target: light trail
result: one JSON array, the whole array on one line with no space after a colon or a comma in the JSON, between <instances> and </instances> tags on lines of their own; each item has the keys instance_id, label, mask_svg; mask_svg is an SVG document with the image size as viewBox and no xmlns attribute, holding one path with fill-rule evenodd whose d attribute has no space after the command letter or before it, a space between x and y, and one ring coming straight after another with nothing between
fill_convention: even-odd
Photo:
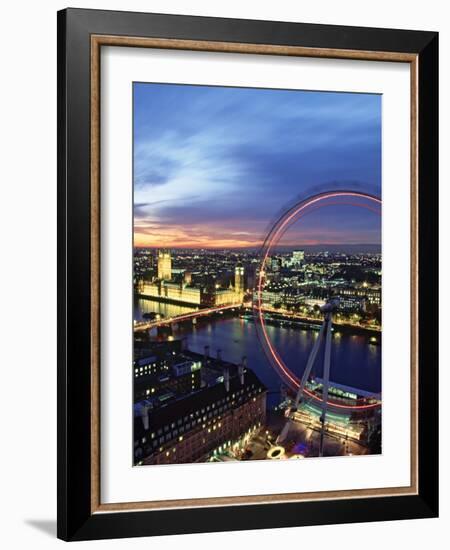
<instances>
[{"instance_id":1,"label":"light trail","mask_svg":"<svg viewBox=\"0 0 450 550\"><path fill-rule=\"evenodd\" d=\"M264 281L266 263L273 246L277 243L290 224L296 221L306 214L319 208L336 204L362 207L378 213L371 205L360 204L353 201L341 202L332 202L325 204L319 204L323 201L332 198L358 198L374 202L378 205L382 204L381 199L371 194L354 191L335 191L322 193L309 198L294 206L278 220L269 233L264 243L263 250L265 249L259 272L258 283L256 288L257 294L256 305L253 303L253 309L256 313L256 327L260 326L262 330L263 346L269 351L271 364L275 364L277 369L292 388L297 390L300 386L300 381L289 369L273 346L267 333L262 302L262 292ZM356 405L344 405L331 400L326 403L333 407L344 409L352 409L367 410L379 407L381 403L377 402L372 404ZM304 388L303 392L318 402L323 400L312 392Z\"/></svg>"}]
</instances>

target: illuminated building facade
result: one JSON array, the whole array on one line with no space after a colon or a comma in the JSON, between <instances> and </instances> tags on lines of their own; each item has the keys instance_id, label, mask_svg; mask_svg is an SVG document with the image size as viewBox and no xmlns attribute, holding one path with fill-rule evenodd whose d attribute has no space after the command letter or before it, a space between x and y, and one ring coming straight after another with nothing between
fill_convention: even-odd
<instances>
[{"instance_id":1,"label":"illuminated building facade","mask_svg":"<svg viewBox=\"0 0 450 550\"><path fill-rule=\"evenodd\" d=\"M154 464L189 463L202 460L210 453L221 446L226 447L242 437L250 429L257 429L264 425L266 417L266 399L267 391L253 371L247 369L239 375L233 376L211 386L206 387L182 399L176 400L159 409L153 415L151 407L145 406L135 409L134 428L134 451L136 464Z\"/></svg>"},{"instance_id":2,"label":"illuminated building facade","mask_svg":"<svg viewBox=\"0 0 450 550\"><path fill-rule=\"evenodd\" d=\"M244 293L244 268L242 265L238 264L235 268L235 286L234 286L236 294L243 295Z\"/></svg>"},{"instance_id":3,"label":"illuminated building facade","mask_svg":"<svg viewBox=\"0 0 450 550\"><path fill-rule=\"evenodd\" d=\"M263 303L273 305L277 303L281 304L283 297L282 292L280 291L263 290L261 294L262 300Z\"/></svg>"},{"instance_id":4,"label":"illuminated building facade","mask_svg":"<svg viewBox=\"0 0 450 550\"><path fill-rule=\"evenodd\" d=\"M232 289L218 289L213 291L210 295L209 301L208 305L217 306L237 304L242 300L242 293L241 295L231 288Z\"/></svg>"},{"instance_id":5,"label":"illuminated building facade","mask_svg":"<svg viewBox=\"0 0 450 550\"><path fill-rule=\"evenodd\" d=\"M164 282L164 284L160 285L160 292L159 296L168 300L174 300L172 301L187 303L197 305L201 305L201 289L196 287L190 287L183 284L173 283L168 283Z\"/></svg>"},{"instance_id":6,"label":"illuminated building facade","mask_svg":"<svg viewBox=\"0 0 450 550\"><path fill-rule=\"evenodd\" d=\"M202 365L201 361L194 361L188 358L177 358L178 362L166 366L164 370L156 374L135 374L134 387L134 398L135 402L145 399L151 399L156 400L156 404L162 404L169 399L192 392L199 390L202 384L201 375L201 369Z\"/></svg>"},{"instance_id":7,"label":"illuminated building facade","mask_svg":"<svg viewBox=\"0 0 450 550\"><path fill-rule=\"evenodd\" d=\"M134 390L134 403L144 399L150 399L155 406L161 404L169 398L173 398L200 389L202 382L201 374L202 362L201 357L183 350L183 344L181 340L170 342L152 343L152 349L135 350L136 358L133 364Z\"/></svg>"},{"instance_id":8,"label":"illuminated building facade","mask_svg":"<svg viewBox=\"0 0 450 550\"><path fill-rule=\"evenodd\" d=\"M166 249L158 249L158 256L157 265L158 269L157 273L158 279L163 280L171 280L172 276L172 262L170 250Z\"/></svg>"},{"instance_id":9,"label":"illuminated building facade","mask_svg":"<svg viewBox=\"0 0 450 550\"><path fill-rule=\"evenodd\" d=\"M366 299L364 296L360 296L353 294L347 294L343 295L340 295L340 309L346 311L362 312L366 311Z\"/></svg>"},{"instance_id":10,"label":"illuminated building facade","mask_svg":"<svg viewBox=\"0 0 450 550\"><path fill-rule=\"evenodd\" d=\"M270 266L270 271L274 273L275 273L279 272L282 266L282 261L280 258L276 257L272 257L269 264Z\"/></svg>"},{"instance_id":11,"label":"illuminated building facade","mask_svg":"<svg viewBox=\"0 0 450 550\"><path fill-rule=\"evenodd\" d=\"M235 287L207 289L206 285L192 284L192 272L182 269L172 269L171 250L161 249L158 252L158 275L157 280L150 281L140 280L136 285L137 291L140 296L168 302L199 306L223 306L241 303L243 299L245 290L244 273L244 267L239 264L235 267L234 277Z\"/></svg>"},{"instance_id":12,"label":"illuminated building facade","mask_svg":"<svg viewBox=\"0 0 450 550\"><path fill-rule=\"evenodd\" d=\"M333 382L329 387L328 395L332 400L328 405L327 415L325 425L325 433L344 440L352 440L361 444L367 446L371 433L381 427L381 416L378 408L370 408L366 410L357 410L350 408L358 404L373 404L381 400L381 394L375 394L359 389L339 384ZM320 432L322 428L321 421L323 410L321 403L308 399L302 402L296 410L293 416L293 420L310 429ZM322 399L323 380L317 377L307 382L306 387ZM333 403L341 405L336 407Z\"/></svg>"},{"instance_id":13,"label":"illuminated building facade","mask_svg":"<svg viewBox=\"0 0 450 550\"><path fill-rule=\"evenodd\" d=\"M230 285L229 289L217 288L206 293L205 293L203 301L204 305L213 306L229 305L242 303L244 297L245 291L244 268L241 264L235 266L234 275L234 287Z\"/></svg>"},{"instance_id":14,"label":"illuminated building facade","mask_svg":"<svg viewBox=\"0 0 450 550\"><path fill-rule=\"evenodd\" d=\"M361 298L366 298L368 303L375 306L381 307L381 287L378 285L368 286L365 284L357 288L354 287L340 288L335 292L341 297L354 296Z\"/></svg>"},{"instance_id":15,"label":"illuminated building facade","mask_svg":"<svg viewBox=\"0 0 450 550\"><path fill-rule=\"evenodd\" d=\"M366 291L367 300L369 304L376 305L381 308L381 287L378 286L376 287L367 288Z\"/></svg>"},{"instance_id":16,"label":"illuminated building facade","mask_svg":"<svg viewBox=\"0 0 450 550\"><path fill-rule=\"evenodd\" d=\"M291 265L294 266L299 266L303 264L304 263L305 255L304 250L297 250L292 252L291 261Z\"/></svg>"},{"instance_id":17,"label":"illuminated building facade","mask_svg":"<svg viewBox=\"0 0 450 550\"><path fill-rule=\"evenodd\" d=\"M200 288L196 287L187 286L181 283L175 283L164 281L159 281L152 283L144 283L141 293L142 296L169 301L189 304L194 305L201 305L202 301L202 292Z\"/></svg>"}]
</instances>

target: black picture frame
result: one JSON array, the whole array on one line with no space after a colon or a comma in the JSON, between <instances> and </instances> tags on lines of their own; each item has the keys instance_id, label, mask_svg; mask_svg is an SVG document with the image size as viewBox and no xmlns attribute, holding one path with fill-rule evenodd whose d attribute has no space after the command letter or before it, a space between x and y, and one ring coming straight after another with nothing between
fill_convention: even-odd
<instances>
[{"instance_id":1,"label":"black picture frame","mask_svg":"<svg viewBox=\"0 0 450 550\"><path fill-rule=\"evenodd\" d=\"M78 9L66 9L58 13L58 530L58 537L64 540L78 540L235 530L436 517L438 513L438 158L438 33L430 32L261 21ZM131 511L92 513L91 429L91 273L90 116L91 35L108 35L306 47L361 51L403 52L418 55L418 276L418 363L418 495L256 504Z\"/></svg>"}]
</instances>

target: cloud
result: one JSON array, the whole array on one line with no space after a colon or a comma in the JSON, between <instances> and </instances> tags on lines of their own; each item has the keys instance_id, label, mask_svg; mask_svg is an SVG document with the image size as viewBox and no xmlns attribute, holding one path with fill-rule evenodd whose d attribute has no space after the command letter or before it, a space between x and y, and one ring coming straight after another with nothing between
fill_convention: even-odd
<instances>
[{"instance_id":1,"label":"cloud","mask_svg":"<svg viewBox=\"0 0 450 550\"><path fill-rule=\"evenodd\" d=\"M160 237L171 227L208 227L212 236L214 226L229 236L244 237L248 233L252 239L261 234L273 215L308 189L323 186L324 181L357 181L362 188L379 194L381 181L381 99L377 95L264 90L172 85L135 84L134 93L134 171L135 217L139 220L149 219L160 227ZM203 239L186 230L192 239Z\"/></svg>"}]
</instances>

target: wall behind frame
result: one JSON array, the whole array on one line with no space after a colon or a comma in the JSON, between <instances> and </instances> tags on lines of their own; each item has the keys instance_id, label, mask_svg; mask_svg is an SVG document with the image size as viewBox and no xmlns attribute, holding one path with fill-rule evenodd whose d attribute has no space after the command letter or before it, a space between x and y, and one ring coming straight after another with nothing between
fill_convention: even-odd
<instances>
[{"instance_id":1,"label":"wall behind frame","mask_svg":"<svg viewBox=\"0 0 450 550\"><path fill-rule=\"evenodd\" d=\"M2 66L5 83L0 90L1 142L4 153L0 167L2 194L0 205L2 268L0 275L2 294L2 393L1 406L3 451L0 456L1 510L4 518L0 541L12 549L30 546L37 550L51 548L64 544L56 540L56 152L56 11L67 7L67 3L55 0L40 4L26 0L19 4L8 3L2 13L5 22L2 54ZM427 3L411 0L406 11L403 4L380 0L372 8L355 0L346 0L338 3L328 0L317 3L293 3L288 0L255 3L236 0L218 4L200 0L187 4L182 0L154 0L150 2L106 0L88 1L78 0L76 7L158 12L335 24L434 30L440 32L440 93L442 98L450 96L450 22L442 2L431 0ZM287 547L297 544L300 536L303 547L315 547L319 536L329 540L335 549L348 548L349 541L364 540L365 549L375 549L400 542L413 550L444 537L450 516L450 497L441 491L441 519L399 522L300 528L269 531L192 535L152 539L153 549L176 550L181 543L201 549L226 548L234 544L268 549L281 544ZM448 102L441 101L441 107L441 142L441 182L450 180L450 161L445 153L450 147L450 110ZM448 249L450 229L449 216L441 214L441 281L449 271ZM83 548L132 548L150 541L128 540L83 543ZM442 465L450 453L449 438L441 436ZM441 369L441 391L450 385L449 369ZM450 189L441 185L441 205L450 203ZM450 475L447 469L441 469L441 484L443 488L450 486ZM448 304L449 293L442 288L441 313ZM450 326L442 314L441 341ZM443 432L449 414L442 406L441 427ZM32 319L39 313L39 323Z\"/></svg>"}]
</instances>

